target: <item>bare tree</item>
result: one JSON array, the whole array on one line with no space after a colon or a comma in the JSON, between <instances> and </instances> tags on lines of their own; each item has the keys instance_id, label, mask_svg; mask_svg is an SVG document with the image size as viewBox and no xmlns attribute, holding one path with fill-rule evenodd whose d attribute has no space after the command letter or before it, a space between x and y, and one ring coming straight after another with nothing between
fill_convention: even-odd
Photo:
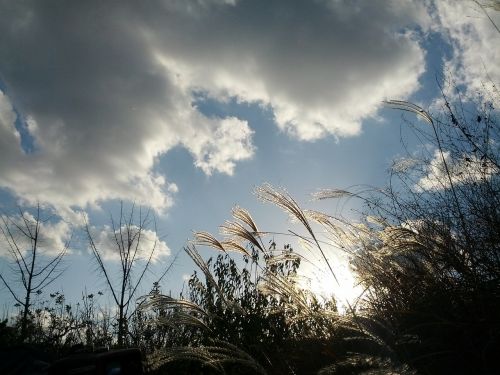
<instances>
[{"instance_id":1,"label":"bare tree","mask_svg":"<svg viewBox=\"0 0 500 375\"><path fill-rule=\"evenodd\" d=\"M127 332L127 322L135 309L130 310L131 303L150 265L157 248L156 223L150 209L144 214L141 207L136 221L133 205L129 215L125 216L123 212L123 204L121 204L118 224L111 216L111 225L109 236L112 240L113 254L119 256L119 276L114 283L109 267L105 263L106 252L105 245L96 241L96 237L91 234L91 229L87 222L86 230L93 255L111 293L118 311L118 346L124 346ZM154 239L148 249L143 248L144 243L150 240L153 233ZM133 276L135 269L139 270L138 277ZM143 264L139 263L140 258L144 260ZM147 229L152 225L153 231Z\"/></svg>"},{"instance_id":2,"label":"bare tree","mask_svg":"<svg viewBox=\"0 0 500 375\"><path fill-rule=\"evenodd\" d=\"M61 261L67 252L69 244L69 239L64 245L62 249L53 256L47 256L42 250L44 239L42 235L42 225L51 218L42 219L40 205L37 206L34 216L24 211L19 207L19 216L1 215L0 230L5 240L5 245L13 262L11 270L17 281L9 281L5 275L0 272L0 279L14 299L22 307L21 326L21 341L27 340L28 317L32 303L33 293L39 292L58 278L64 272L60 267ZM17 288L16 284L21 284L21 288Z\"/></svg>"}]
</instances>

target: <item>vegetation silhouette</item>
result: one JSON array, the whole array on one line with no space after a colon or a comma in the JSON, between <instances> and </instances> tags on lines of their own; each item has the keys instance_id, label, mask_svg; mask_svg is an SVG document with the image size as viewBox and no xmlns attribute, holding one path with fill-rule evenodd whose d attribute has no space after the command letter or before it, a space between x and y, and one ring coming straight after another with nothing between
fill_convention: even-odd
<instances>
[{"instance_id":1,"label":"vegetation silhouette","mask_svg":"<svg viewBox=\"0 0 500 375\"><path fill-rule=\"evenodd\" d=\"M227 310L237 315L244 322L246 318L236 292L239 281L234 280L227 285L228 275L237 274L235 262L226 256L218 257L215 268L210 268L192 247L188 251L206 277L205 285L197 277L191 278L192 302L212 313L217 305L219 320L207 313L202 316L203 323L210 328L208 336L227 340L250 355L270 373L302 373L315 373L319 369L309 366L307 371L301 368L294 354L285 343L296 322L306 316L311 326L299 331L297 342L312 337L336 354L332 358L319 349L308 354L316 365L330 359L331 365L323 368L319 373L411 373L438 374L447 372L488 374L498 372L499 332L500 211L499 192L499 130L496 108L499 98L493 93L482 97L479 105L458 101L453 102L443 95L441 114L433 115L414 104L402 101L387 101L388 105L416 115L423 123L415 124L403 117L404 123L424 144L420 151L397 160L391 168L388 187L384 189L362 188L350 191L333 189L315 193L316 199L361 199L367 209L357 222L315 211L302 209L284 190L265 185L255 190L259 198L275 204L304 226L305 233L289 232L308 245L307 250L319 253L334 277L334 271L322 246L321 233L351 256L353 270L364 290L356 309L351 306L345 315L329 314L321 303L314 312L308 305L317 303L295 287L294 281L271 272L273 257L263 243L269 232L259 230L248 212L238 208L232 213L236 220L221 226L223 241L207 233L197 234L195 242L227 253L234 251L242 253L244 258L259 253L266 262L261 267L257 290L263 300L276 298L285 329L280 332L280 340L272 339L272 348L259 339L267 355L263 358L244 337L231 337L241 332L228 317ZM207 350L202 339L189 347L190 358L211 365L215 359L209 352L198 358L195 353ZM273 368L273 360L284 347L287 354L283 361L285 367ZM155 357L155 368L161 368L162 357ZM167 363L174 361L178 352L169 355ZM260 337L249 329L250 339ZM261 317L268 317L269 310L265 309Z\"/></svg>"},{"instance_id":2,"label":"vegetation silhouette","mask_svg":"<svg viewBox=\"0 0 500 375\"><path fill-rule=\"evenodd\" d=\"M0 279L20 309L21 313L17 322L20 326L19 340L23 342L30 339L32 326L31 325L32 320L30 316L33 312L33 296L41 294L44 288L50 285L62 274L61 262L67 252L69 241L61 249L57 249L53 256L50 252L55 249L45 249L47 240L44 225L50 218L42 219L40 206L38 203L34 216L18 207L19 215L9 215L2 213L0 217L0 230L4 240L3 246L12 260L11 274L17 282L8 281L7 276L0 273ZM20 289L15 285L20 283Z\"/></svg>"},{"instance_id":3,"label":"vegetation silhouette","mask_svg":"<svg viewBox=\"0 0 500 375\"><path fill-rule=\"evenodd\" d=\"M92 253L97 263L98 270L102 275L115 303L117 311L117 346L124 347L128 331L127 325L129 318L134 312L134 297L150 265L157 248L156 232L156 223L149 209L144 214L141 207L137 219L135 215L135 204L131 209L128 216L123 213L123 202L120 207L120 213L118 223L111 217L111 230L107 234L112 238L113 253L120 261L118 283L114 283L107 266L104 261L104 253L110 249L101 249L92 234L90 226L86 224L86 231ZM148 241L147 235L148 229L153 224L154 239L152 243L147 243L148 249L144 248L144 243ZM139 269L138 277L134 280L133 273ZM140 259L144 259L144 264L139 263Z\"/></svg>"},{"instance_id":4,"label":"vegetation silhouette","mask_svg":"<svg viewBox=\"0 0 500 375\"><path fill-rule=\"evenodd\" d=\"M164 294L158 281L148 295L133 299L143 271L134 284L125 277L125 288L115 290L105 275L117 306L134 310L133 314L113 314L101 311L98 304L99 294L84 292L82 304L75 306L66 305L64 295L55 293L46 305L36 306L30 303L27 318L35 328L29 342L52 348L60 357L76 344L142 348L148 373L209 374L437 374L488 374L499 373L500 311L500 178L498 106L500 99L496 90L478 95L475 102L462 100L458 89L451 97L443 96L441 109L434 114L410 102L391 100L386 104L403 112L402 126L422 142L420 148L393 162L386 188L363 187L320 190L313 195L316 200L336 199L341 207L350 200L360 200L365 208L357 219L303 208L285 190L266 184L254 190L259 199L274 204L295 220L303 229L277 233L260 228L249 212L239 206L232 209L233 220L220 225L221 237L199 231L185 249L198 268L189 279L187 290L177 297ZM330 253L332 246L350 257L352 270L364 292L340 314L335 300L321 300L305 288L299 271L303 265L327 270L337 284L336 265ZM135 227L132 215L112 228L120 254L133 260L137 228L147 228L143 216ZM0 326L2 346L20 343L18 329L4 322ZM210 247L219 253L206 261L197 250L201 247ZM98 263L102 253L90 242ZM65 332L56 341L48 332Z\"/></svg>"}]
</instances>

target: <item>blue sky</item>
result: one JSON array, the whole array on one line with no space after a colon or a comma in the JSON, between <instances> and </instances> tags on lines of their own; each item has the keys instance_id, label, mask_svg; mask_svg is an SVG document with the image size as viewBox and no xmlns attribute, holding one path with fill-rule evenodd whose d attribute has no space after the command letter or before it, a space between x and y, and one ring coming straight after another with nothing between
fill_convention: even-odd
<instances>
[{"instance_id":1,"label":"blue sky","mask_svg":"<svg viewBox=\"0 0 500 375\"><path fill-rule=\"evenodd\" d=\"M120 2L119 6L95 1L4 1L0 4L0 208L10 216L18 203L27 209L40 201L53 216L51 232L46 239L47 252L74 234L70 255L65 259L66 273L44 292L62 290L75 302L84 288L105 291L81 230L84 213L97 237L103 232L111 214L116 216L122 200L126 209L133 202L156 209L157 226L162 252L143 286L145 291L197 229L217 233L217 227L230 217L231 206L238 205L249 209L263 229L283 231L290 225L278 208L259 203L252 194L253 188L265 182L286 188L299 202L326 210L335 206L311 204L309 195L320 188L344 188L355 185L384 186L391 161L405 154L400 142L401 132L407 136L411 152L419 145L401 123L401 114L383 106L384 99L410 100L432 108L439 106L438 82L451 77L470 97L483 85L500 81L500 38L484 11L499 25L499 12L467 0L405 1L352 1L328 0L306 1L193 0L183 1ZM161 287L177 293L195 265L182 253ZM0 249L0 273L8 273L8 254ZM2 301L8 301L8 292L1 288ZM103 240L103 252L113 254ZM344 215L349 215L354 206L345 208Z\"/></svg>"}]
</instances>

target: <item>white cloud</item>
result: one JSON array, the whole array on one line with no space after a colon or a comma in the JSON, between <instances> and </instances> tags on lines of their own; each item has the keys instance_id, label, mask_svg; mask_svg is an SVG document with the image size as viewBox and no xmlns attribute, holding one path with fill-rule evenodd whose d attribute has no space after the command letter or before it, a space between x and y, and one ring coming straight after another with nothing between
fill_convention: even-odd
<instances>
[{"instance_id":1,"label":"white cloud","mask_svg":"<svg viewBox=\"0 0 500 375\"><path fill-rule=\"evenodd\" d=\"M122 234L125 246L127 246L129 239L131 243L130 247L132 255L137 246L137 260L147 260L153 250L151 261L155 263L161 258L168 256L171 252L166 243L160 239L154 231L147 229L142 229L139 237L138 234L140 229L136 226L130 226L130 235L127 235L127 228L122 226ZM103 260L112 261L120 261L120 252L117 243L116 235L120 242L120 232L118 228L115 232L108 226L104 226L103 230L97 231L94 228L93 240L98 251ZM127 251L127 247L122 250Z\"/></svg>"},{"instance_id":2,"label":"white cloud","mask_svg":"<svg viewBox=\"0 0 500 375\"><path fill-rule=\"evenodd\" d=\"M39 235L37 243L37 255L54 256L59 254L62 250L71 245L70 241L72 236L72 227L65 220L43 220L39 221ZM24 212L23 215L26 223L20 215L8 216L2 215L13 236L15 243L12 243L12 239L8 238L9 236L8 232L0 233L0 256L8 257L9 241L13 245L18 247L24 254L28 253L32 248L32 241L18 229L16 227L22 228L26 232L26 224L33 233L35 232L36 220L32 213ZM1 224L6 229L5 225Z\"/></svg>"},{"instance_id":3,"label":"white cloud","mask_svg":"<svg viewBox=\"0 0 500 375\"><path fill-rule=\"evenodd\" d=\"M233 117L221 120L212 130L213 134L204 138L194 134L194 139L184 145L192 152L195 157L195 165L199 167L208 175L212 174L213 170L231 175L232 176L236 161L248 159L254 154L254 147L251 143L251 137L253 132L245 121L241 121Z\"/></svg>"},{"instance_id":4,"label":"white cloud","mask_svg":"<svg viewBox=\"0 0 500 375\"><path fill-rule=\"evenodd\" d=\"M278 126L300 139L313 140L332 134L339 136L359 134L362 119L375 115L383 99L389 97L406 97L417 89L419 76L425 70L424 53L412 34L402 30L417 23L426 26L428 22L424 7L410 1L366 2L362 5L335 1L297 2L287 3L276 1L258 2L240 1L237 6L226 9L199 10L195 23L189 16L182 15L149 38L155 47L158 60L176 74L182 86L206 90L208 94L218 99L234 96L243 101L259 102L272 108Z\"/></svg>"},{"instance_id":5,"label":"white cloud","mask_svg":"<svg viewBox=\"0 0 500 375\"><path fill-rule=\"evenodd\" d=\"M195 165L208 174L216 172L232 174L237 162L251 158L255 151L252 141L252 131L245 120L234 118L209 118L200 113L194 103L193 91L200 92L217 100L235 97L240 101L259 103L272 109L277 125L299 139L314 140L328 135L347 136L358 134L363 119L375 115L386 97L405 98L417 89L419 76L424 72L424 52L410 29L419 24L428 27L428 18L422 3L409 1L344 2L335 0L301 1L194 1L121 2L119 7L96 1L74 2L69 7L32 1L3 3L0 7L0 71L4 86L0 99L0 186L8 189L29 203L48 202L66 213L75 207L85 208L109 199L131 200L163 211L171 206L176 189L166 176L154 171L160 157L176 146L182 145L192 153ZM13 105L27 123L24 134L33 140L33 153L24 153L19 133L14 126L16 116Z\"/></svg>"},{"instance_id":6,"label":"white cloud","mask_svg":"<svg viewBox=\"0 0 500 375\"><path fill-rule=\"evenodd\" d=\"M421 177L416 185L417 190L421 191L438 190L446 189L450 187L450 179L453 184L459 184L479 182L489 179L494 175L500 172L493 164L487 160L480 160L476 155L462 155L461 159L452 158L449 152L443 152L442 158L439 150L435 150L434 155L428 164L425 170L425 175ZM444 158L449 173L449 177L442 159Z\"/></svg>"},{"instance_id":7,"label":"white cloud","mask_svg":"<svg viewBox=\"0 0 500 375\"><path fill-rule=\"evenodd\" d=\"M446 61L446 73L452 77L457 85L465 85L469 95L475 96L477 91L484 92L483 84L491 89L493 83L498 86L500 79L500 34L493 24L500 25L500 11L490 8L481 8L476 2L467 0L440 0L435 2L437 9L437 20L439 24L436 30L442 33L448 40L452 47L452 57ZM488 2L478 2L484 4ZM487 13L491 19L488 18Z\"/></svg>"}]
</instances>

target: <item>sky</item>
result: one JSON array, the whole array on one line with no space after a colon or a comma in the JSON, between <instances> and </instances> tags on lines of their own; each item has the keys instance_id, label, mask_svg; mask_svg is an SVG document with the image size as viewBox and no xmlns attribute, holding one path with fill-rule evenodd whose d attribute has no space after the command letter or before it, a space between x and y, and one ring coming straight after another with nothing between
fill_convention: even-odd
<instances>
[{"instance_id":1,"label":"sky","mask_svg":"<svg viewBox=\"0 0 500 375\"><path fill-rule=\"evenodd\" d=\"M337 208L310 202L310 194L320 188L346 188L359 185L384 186L391 162L405 153L400 140L403 133L412 148L418 146L402 126L401 115L383 105L386 99L410 100L430 109L440 101L439 81L450 79L471 97L486 84L500 83L500 34L494 25L500 25L499 4L484 0L480 3L497 7L480 7L478 2L467 0L292 0L240 0L70 1L0 0L0 208L5 216L14 215L18 205L28 212L39 202L50 219L45 223L43 249L50 256L71 239L69 255L64 260L65 273L44 292L62 291L75 302L84 289L95 292L106 288L93 260L83 230L86 221L110 268L117 265L109 235L110 217L118 218L121 201L126 212L134 205L154 209L157 232L147 232L148 242L158 241L157 252L143 288L145 292L175 258L174 266L162 282L162 290L178 293L195 266L182 250L197 229L216 233L236 204L248 209L262 228L279 232L293 226L279 209L259 202L251 192L265 181L286 189L303 205L326 210ZM0 247L0 272L7 275L10 263L5 247ZM7 289L0 288L1 300L10 305ZM344 215L354 215L355 206L344 208ZM332 283L316 275L317 285ZM339 262L342 272L350 279L345 263ZM205 258L216 254L202 249Z\"/></svg>"}]
</instances>

